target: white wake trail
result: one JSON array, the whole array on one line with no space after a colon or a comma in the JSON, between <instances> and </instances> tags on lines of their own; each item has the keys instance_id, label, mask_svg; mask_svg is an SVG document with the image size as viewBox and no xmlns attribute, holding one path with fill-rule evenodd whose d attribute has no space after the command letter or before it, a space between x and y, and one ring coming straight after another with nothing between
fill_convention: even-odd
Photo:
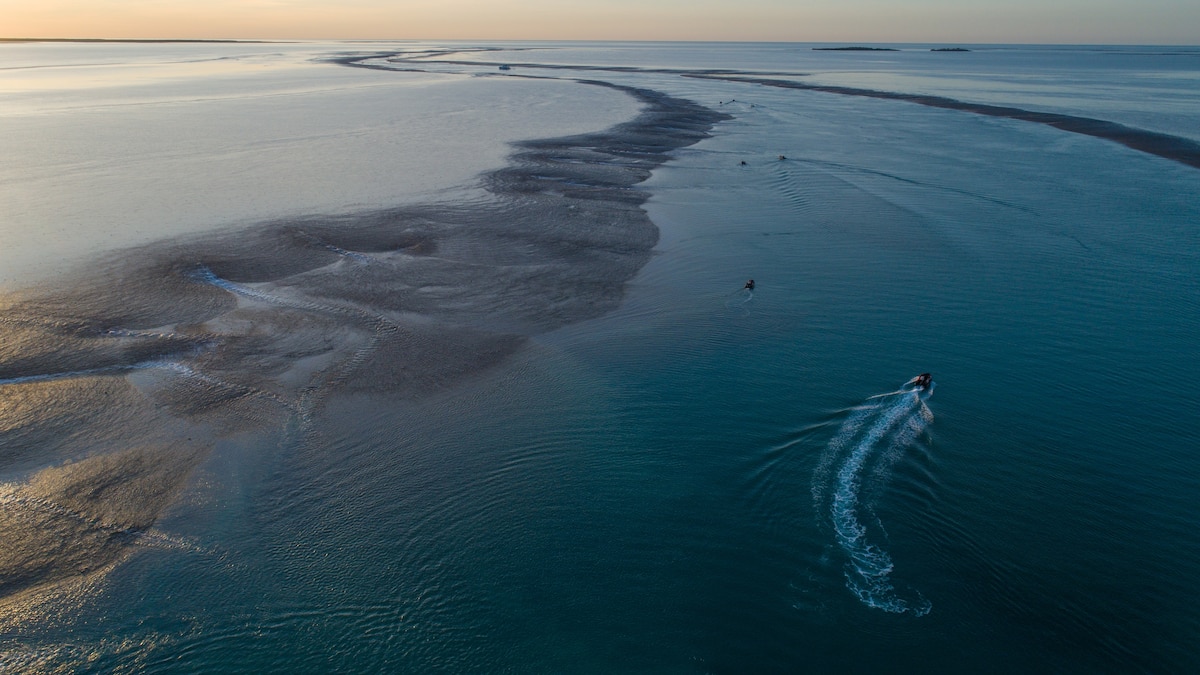
<instances>
[{"instance_id":1,"label":"white wake trail","mask_svg":"<svg viewBox=\"0 0 1200 675\"><path fill-rule=\"evenodd\" d=\"M911 612L919 616L927 614L931 607L926 600L911 604L898 595L890 577L894 566L890 554L877 543L870 540L868 529L863 522L863 478L868 467L875 467L874 481L882 482L891 467L916 440L932 420L932 415L921 396L921 391L901 390L869 398L867 403L852 412L831 441L814 478L814 495L819 509L828 506L829 519L838 545L847 556L846 575L847 586L865 605L893 613Z\"/></svg>"}]
</instances>

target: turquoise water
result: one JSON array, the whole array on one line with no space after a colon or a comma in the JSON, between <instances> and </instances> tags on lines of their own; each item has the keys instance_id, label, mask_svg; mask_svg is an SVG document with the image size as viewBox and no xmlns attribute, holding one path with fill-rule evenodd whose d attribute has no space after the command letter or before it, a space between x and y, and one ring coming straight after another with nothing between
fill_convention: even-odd
<instances>
[{"instance_id":1,"label":"turquoise water","mask_svg":"<svg viewBox=\"0 0 1200 675\"><path fill-rule=\"evenodd\" d=\"M54 620L0 633L1 667L149 672L1056 672L1192 672L1200 665L1195 497L1200 487L1197 342L1200 329L1200 171L1180 163L1044 126L918 105L649 73L590 72L589 77L657 89L731 115L641 183L659 242L611 311L539 332L497 367L413 397L333 388L311 413L221 436L178 503L158 521L159 544L141 546L80 603L63 603ZM612 51L607 58L658 67L712 67L704 58L746 69L767 49L774 69L808 70L851 55L728 45L725 59L660 44ZM1020 55L1021 76L1041 75L1072 114L1099 118L1120 101L1072 105L1071 72L1136 88L1137 77L1071 50L1066 65L1051 52ZM593 63L590 47L505 55L559 65ZM858 64L878 90L910 81L910 67ZM937 384L930 396L903 390L906 380L928 370ZM1004 63L990 62L968 89L984 89ZM952 74L959 99L971 68L957 61ZM1036 110L1037 96L1004 102ZM887 58L926 58L916 49Z\"/></svg>"}]
</instances>

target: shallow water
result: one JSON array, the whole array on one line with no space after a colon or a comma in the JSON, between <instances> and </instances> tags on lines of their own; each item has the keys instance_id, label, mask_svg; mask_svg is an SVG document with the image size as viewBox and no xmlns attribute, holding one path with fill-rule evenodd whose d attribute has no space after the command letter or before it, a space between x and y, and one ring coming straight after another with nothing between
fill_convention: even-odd
<instances>
[{"instance_id":1,"label":"shallow water","mask_svg":"<svg viewBox=\"0 0 1200 675\"><path fill-rule=\"evenodd\" d=\"M522 80L483 80L414 73L389 73L333 67L328 60L380 46L368 44L326 45L37 45L1 45L0 91L6 92L0 148L9 160L0 170L0 201L5 207L0 255L0 285L11 289L31 284L104 252L173 237L244 226L257 221L347 213L446 198L467 186L480 172L502 166L511 142L595 130L633 116L638 108L633 100L563 83Z\"/></svg>"},{"instance_id":2,"label":"shallow water","mask_svg":"<svg viewBox=\"0 0 1200 675\"><path fill-rule=\"evenodd\" d=\"M738 68L753 73L807 71L858 56L874 90L910 82L894 61L926 59L929 53L833 54L792 46L554 45L555 49L434 55L419 65L442 75L496 73L494 62L516 63L511 74L610 80L697 102L712 113L653 96L663 116L600 138L524 146L506 169L485 175L467 200L275 222L109 257L77 275L89 283L29 289L6 314L3 516L26 524L34 516L72 528L95 570L63 576L74 562L29 555L53 587L7 597L0 664L11 669L458 672L754 672L919 670L923 672L1189 672L1199 663L1194 495L1200 481L1195 414L1200 173L1185 164L1043 125L879 99L685 77L665 69ZM1018 61L1079 102L1052 111L1131 124L1133 117L1104 117L1063 71L1133 89L1143 80L1072 50L1033 50ZM924 67L931 81L956 80L938 96L990 91L977 101L1034 109L1039 100L989 86L1004 59L980 73ZM94 489L69 501L116 464L176 500L171 508ZM896 390L917 372L933 371L936 388L924 401ZM88 542L120 525L127 545L94 547ZM134 446L77 465L44 473L50 463ZM606 70L534 69L532 63L603 66ZM581 87L626 100L629 92ZM1187 79L1174 65L1160 79Z\"/></svg>"}]
</instances>

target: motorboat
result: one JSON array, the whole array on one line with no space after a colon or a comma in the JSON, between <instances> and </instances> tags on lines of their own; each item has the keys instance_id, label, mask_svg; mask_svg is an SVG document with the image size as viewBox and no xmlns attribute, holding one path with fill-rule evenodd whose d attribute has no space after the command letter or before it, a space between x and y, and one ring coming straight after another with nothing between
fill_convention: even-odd
<instances>
[{"instance_id":1,"label":"motorboat","mask_svg":"<svg viewBox=\"0 0 1200 675\"><path fill-rule=\"evenodd\" d=\"M905 385L911 385L918 390L925 390L929 389L932 383L932 377L930 373L923 373L909 380Z\"/></svg>"}]
</instances>

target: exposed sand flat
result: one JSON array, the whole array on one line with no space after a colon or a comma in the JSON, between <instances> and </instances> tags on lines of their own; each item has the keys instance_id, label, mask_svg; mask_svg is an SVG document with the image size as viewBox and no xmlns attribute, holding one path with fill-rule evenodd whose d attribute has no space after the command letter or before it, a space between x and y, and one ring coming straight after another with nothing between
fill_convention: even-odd
<instances>
[{"instance_id":1,"label":"exposed sand flat","mask_svg":"<svg viewBox=\"0 0 1200 675\"><path fill-rule=\"evenodd\" d=\"M648 260L658 232L640 206L649 194L636 188L672 150L700 141L722 116L688 102L647 90L619 89L646 107L636 119L602 132L520 143L508 166L483 177L483 196L474 202L436 203L326 217L310 216L114 252L62 285L6 298L6 319L0 323L0 385L19 402L1 435L23 447L33 438L67 439L39 447L38 461L85 456L81 461L42 470L8 494L0 508L5 530L23 542L0 556L0 595L14 597L36 590L47 597L111 569L169 505L207 451L195 442L152 444L161 426L229 433L245 427L276 428L290 416L304 430L331 392L356 390L404 398L423 396L502 363L532 335L609 311L620 302L624 285ZM91 427L118 416L128 420L123 437L107 439L102 454L93 454ZM36 458L19 453L7 460L26 464Z\"/></svg>"}]
</instances>

